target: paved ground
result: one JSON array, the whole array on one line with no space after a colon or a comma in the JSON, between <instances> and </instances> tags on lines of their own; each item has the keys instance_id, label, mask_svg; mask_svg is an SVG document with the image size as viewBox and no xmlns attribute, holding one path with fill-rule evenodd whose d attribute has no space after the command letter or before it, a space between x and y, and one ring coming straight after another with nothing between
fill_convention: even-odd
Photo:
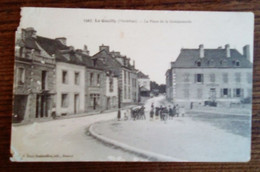
<instances>
[{"instance_id":1,"label":"paved ground","mask_svg":"<svg viewBox=\"0 0 260 172\"><path fill-rule=\"evenodd\" d=\"M11 142L12 150L15 156L13 159L14 161L18 160L25 161L137 161L139 160L146 161L146 159L141 158L135 155L107 145L105 145L87 134L87 129L91 124L99 121L106 120L116 119L117 112L98 115L88 116L83 117L66 119L37 123L30 124L21 126L12 126L12 140Z\"/></svg>"},{"instance_id":2,"label":"paved ground","mask_svg":"<svg viewBox=\"0 0 260 172\"><path fill-rule=\"evenodd\" d=\"M185 117L174 117L173 120L162 121L149 118L149 112L152 102L156 106L165 105L169 106L162 96L148 100L145 105L146 110L146 120L125 120L121 121L113 120L101 122L94 124L93 129L100 135L115 140L119 143L124 143L132 147L138 148L142 150L148 151L177 159L189 161L220 161L233 162L237 161L244 162L249 160L250 156L250 147L251 143L250 130L250 124L251 120L249 116L228 115L212 114L207 113L193 114L186 115Z\"/></svg>"}]
</instances>

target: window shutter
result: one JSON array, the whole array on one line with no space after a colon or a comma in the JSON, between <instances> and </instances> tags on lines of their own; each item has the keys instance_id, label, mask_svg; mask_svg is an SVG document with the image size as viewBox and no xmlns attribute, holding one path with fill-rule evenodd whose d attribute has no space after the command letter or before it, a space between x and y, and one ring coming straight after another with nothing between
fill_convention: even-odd
<instances>
[{"instance_id":1,"label":"window shutter","mask_svg":"<svg viewBox=\"0 0 260 172\"><path fill-rule=\"evenodd\" d=\"M244 91L241 87L240 91L241 89L241 98L245 97L244 96Z\"/></svg>"},{"instance_id":2,"label":"window shutter","mask_svg":"<svg viewBox=\"0 0 260 172\"><path fill-rule=\"evenodd\" d=\"M205 75L201 74L201 80L203 84L204 82L204 76Z\"/></svg>"},{"instance_id":3,"label":"window shutter","mask_svg":"<svg viewBox=\"0 0 260 172\"><path fill-rule=\"evenodd\" d=\"M231 89L228 89L228 97L231 97Z\"/></svg>"},{"instance_id":4,"label":"window shutter","mask_svg":"<svg viewBox=\"0 0 260 172\"><path fill-rule=\"evenodd\" d=\"M194 74L194 83L198 82L197 81L197 74Z\"/></svg>"},{"instance_id":5,"label":"window shutter","mask_svg":"<svg viewBox=\"0 0 260 172\"><path fill-rule=\"evenodd\" d=\"M223 89L220 89L220 96L222 99L223 95Z\"/></svg>"},{"instance_id":6,"label":"window shutter","mask_svg":"<svg viewBox=\"0 0 260 172\"><path fill-rule=\"evenodd\" d=\"M236 97L236 89L234 87L233 92L233 97Z\"/></svg>"}]
</instances>

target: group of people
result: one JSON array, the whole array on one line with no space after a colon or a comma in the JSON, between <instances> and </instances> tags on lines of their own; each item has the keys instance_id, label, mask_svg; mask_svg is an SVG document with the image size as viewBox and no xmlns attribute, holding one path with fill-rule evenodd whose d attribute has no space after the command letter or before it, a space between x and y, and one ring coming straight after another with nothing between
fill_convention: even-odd
<instances>
[{"instance_id":1,"label":"group of people","mask_svg":"<svg viewBox=\"0 0 260 172\"><path fill-rule=\"evenodd\" d=\"M185 115L185 111L184 107L180 107L177 103L177 105L168 106L168 107L160 105L161 106L155 107L154 106L153 102L151 105L150 115L150 119L152 120L155 119L159 119L163 121L165 121L168 119L174 119L172 118L176 116L176 117L183 116ZM131 108L129 111L129 109L124 112L124 120L128 120L130 116L132 120L144 120L146 119L145 112L145 107L143 106L137 106L139 107Z\"/></svg>"},{"instance_id":2,"label":"group of people","mask_svg":"<svg viewBox=\"0 0 260 172\"><path fill-rule=\"evenodd\" d=\"M167 108L166 106L154 107L154 105L152 102L151 107L150 114L150 118L152 121L155 117L155 119L161 118L159 119L164 121L168 119L174 119L172 118L176 116L177 117L186 115L185 114L185 109L183 107L179 107L178 103L177 105L170 106Z\"/></svg>"}]
</instances>

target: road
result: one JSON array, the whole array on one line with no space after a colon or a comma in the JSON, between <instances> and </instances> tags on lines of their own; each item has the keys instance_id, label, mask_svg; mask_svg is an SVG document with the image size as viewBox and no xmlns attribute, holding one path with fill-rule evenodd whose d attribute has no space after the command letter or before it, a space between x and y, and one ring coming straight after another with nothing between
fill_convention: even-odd
<instances>
[{"instance_id":1,"label":"road","mask_svg":"<svg viewBox=\"0 0 260 172\"><path fill-rule=\"evenodd\" d=\"M99 121L116 119L117 113L115 112L103 114L74 118L50 121L38 123L36 122L32 124L20 126L13 126L12 129L11 143L12 151L15 155L13 159L14 161L18 160L23 161L137 161L139 160L146 161L146 160L135 155L113 147L104 144L98 141L92 137L88 135L87 129L91 124Z\"/></svg>"}]
</instances>

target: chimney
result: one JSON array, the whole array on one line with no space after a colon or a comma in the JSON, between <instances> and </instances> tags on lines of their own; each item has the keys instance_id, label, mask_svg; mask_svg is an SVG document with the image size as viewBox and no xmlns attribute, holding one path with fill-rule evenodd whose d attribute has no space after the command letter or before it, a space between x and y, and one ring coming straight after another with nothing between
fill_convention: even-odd
<instances>
[{"instance_id":1,"label":"chimney","mask_svg":"<svg viewBox=\"0 0 260 172\"><path fill-rule=\"evenodd\" d=\"M226 57L229 58L231 57L230 50L230 45L228 44L225 45Z\"/></svg>"},{"instance_id":2,"label":"chimney","mask_svg":"<svg viewBox=\"0 0 260 172\"><path fill-rule=\"evenodd\" d=\"M69 46L69 50L72 51L74 51L74 47L73 46Z\"/></svg>"},{"instance_id":3,"label":"chimney","mask_svg":"<svg viewBox=\"0 0 260 172\"><path fill-rule=\"evenodd\" d=\"M109 52L109 46L106 46L102 44L103 45L99 46L99 49L100 51L105 50L107 52Z\"/></svg>"},{"instance_id":4,"label":"chimney","mask_svg":"<svg viewBox=\"0 0 260 172\"><path fill-rule=\"evenodd\" d=\"M250 61L250 46L249 45L245 45L243 48L243 54L246 59Z\"/></svg>"},{"instance_id":5,"label":"chimney","mask_svg":"<svg viewBox=\"0 0 260 172\"><path fill-rule=\"evenodd\" d=\"M116 56L120 56L120 52L114 52L115 57Z\"/></svg>"},{"instance_id":6,"label":"chimney","mask_svg":"<svg viewBox=\"0 0 260 172\"><path fill-rule=\"evenodd\" d=\"M199 56L200 58L204 58L204 46L205 45L201 44L199 46Z\"/></svg>"},{"instance_id":7,"label":"chimney","mask_svg":"<svg viewBox=\"0 0 260 172\"><path fill-rule=\"evenodd\" d=\"M84 44L83 52L84 54L89 55L89 51L87 46L85 45Z\"/></svg>"},{"instance_id":8,"label":"chimney","mask_svg":"<svg viewBox=\"0 0 260 172\"><path fill-rule=\"evenodd\" d=\"M64 37L60 37L55 39L55 40L59 41L61 44L66 45L67 39Z\"/></svg>"},{"instance_id":9,"label":"chimney","mask_svg":"<svg viewBox=\"0 0 260 172\"><path fill-rule=\"evenodd\" d=\"M33 27L29 27L25 29L22 29L22 39L24 40L30 38L36 38L36 32Z\"/></svg>"}]
</instances>

